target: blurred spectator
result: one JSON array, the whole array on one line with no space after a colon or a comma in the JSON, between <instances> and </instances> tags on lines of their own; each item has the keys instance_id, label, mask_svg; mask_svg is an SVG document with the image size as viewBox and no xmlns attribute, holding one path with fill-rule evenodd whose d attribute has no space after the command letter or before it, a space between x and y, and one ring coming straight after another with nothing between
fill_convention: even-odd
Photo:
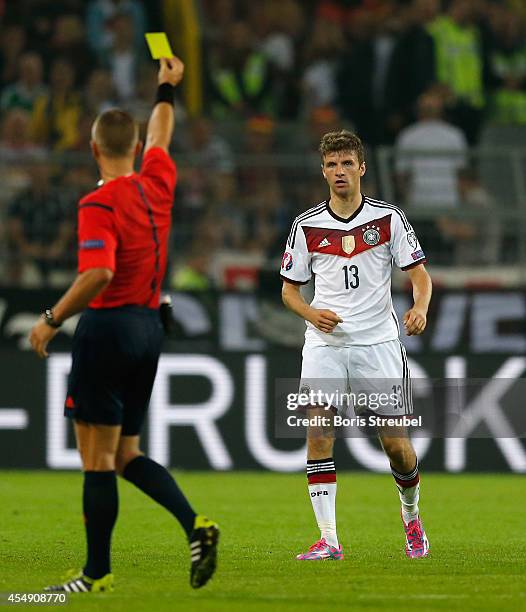
<instances>
[{"instance_id":1,"label":"blurred spectator","mask_svg":"<svg viewBox=\"0 0 526 612\"><path fill-rule=\"evenodd\" d=\"M212 206L209 211L206 211L202 220L195 227L195 235L201 245L201 248L208 248L211 253L221 251L238 251L243 248L246 237L245 228L243 224L244 219L239 207L235 202L229 203L224 202L222 207L218 206Z\"/></svg>"},{"instance_id":2,"label":"blurred spectator","mask_svg":"<svg viewBox=\"0 0 526 612\"><path fill-rule=\"evenodd\" d=\"M392 60L387 77L386 94L390 100L392 110L387 119L389 132L394 135L403 127L416 119L416 102L419 96L431 86L435 80L434 42L428 30L428 26L438 15L440 8L440 0L414 0L409 17L409 26L399 39L394 50Z\"/></svg>"},{"instance_id":3,"label":"blurred spectator","mask_svg":"<svg viewBox=\"0 0 526 612\"><path fill-rule=\"evenodd\" d=\"M209 182L209 194L212 202L220 204L231 201L234 194L234 172L235 168L231 150L227 142L215 133L212 122L204 117L193 119L190 123L190 148L194 162L194 166L204 179ZM203 176L202 168L207 170L207 174Z\"/></svg>"},{"instance_id":4,"label":"blurred spectator","mask_svg":"<svg viewBox=\"0 0 526 612\"><path fill-rule=\"evenodd\" d=\"M26 43L26 33L23 27L17 24L13 24L4 27L0 42L0 86L3 87L15 81L18 73L18 66L19 58L25 47Z\"/></svg>"},{"instance_id":5,"label":"blurred spectator","mask_svg":"<svg viewBox=\"0 0 526 612\"><path fill-rule=\"evenodd\" d=\"M24 6L22 2L19 2L22 10L21 21L26 24L28 40L30 41L30 46L31 50L37 53L44 59L49 48L50 40L52 29L53 21L56 16L54 8L60 6L60 2L46 3L43 2L31 7ZM32 15L28 21L28 13Z\"/></svg>"},{"instance_id":6,"label":"blurred spectator","mask_svg":"<svg viewBox=\"0 0 526 612\"><path fill-rule=\"evenodd\" d=\"M421 211L448 208L455 210L459 207L458 171L465 166L468 149L467 142L461 130L443 120L443 99L436 91L431 90L419 96L418 105L418 122L403 129L398 136L395 150L396 170L400 196L410 205ZM441 231L445 223L453 217L443 214L437 223L427 218L423 220L415 219L414 226L424 245L430 260L436 264L451 263L451 249L449 243L449 236Z\"/></svg>"},{"instance_id":7,"label":"blurred spectator","mask_svg":"<svg viewBox=\"0 0 526 612\"><path fill-rule=\"evenodd\" d=\"M333 106L337 98L336 74L338 57L344 48L344 39L342 30L340 26L329 21L322 20L315 22L305 50L305 65L302 78L302 87L304 106L304 111L307 115L311 109L323 106Z\"/></svg>"},{"instance_id":8,"label":"blurred spectator","mask_svg":"<svg viewBox=\"0 0 526 612\"><path fill-rule=\"evenodd\" d=\"M37 54L32 52L27 52L20 56L18 64L18 78L16 82L8 86L4 89L0 98L0 110L3 112L15 108L20 108L28 112L32 112L36 99L46 93L46 88L43 82L43 66L41 57Z\"/></svg>"},{"instance_id":9,"label":"blurred spectator","mask_svg":"<svg viewBox=\"0 0 526 612\"><path fill-rule=\"evenodd\" d=\"M358 14L366 12L376 19L395 9L400 9L406 4L405 0L317 0L316 14L316 18L321 18L332 21L336 23L352 22Z\"/></svg>"},{"instance_id":10,"label":"blurred spectator","mask_svg":"<svg viewBox=\"0 0 526 612\"><path fill-rule=\"evenodd\" d=\"M7 202L11 201L18 192L28 186L29 180L27 169L27 164L36 159L44 159L45 151L30 140L30 125L31 119L28 113L20 109L12 109L6 113L2 121L0 147L0 182L2 186L0 193L0 226L4 226L4 207Z\"/></svg>"},{"instance_id":11,"label":"blurred spectator","mask_svg":"<svg viewBox=\"0 0 526 612\"><path fill-rule=\"evenodd\" d=\"M191 209L200 214L204 209L213 204L217 205L226 202L231 202L234 190L234 165L231 151L227 142L215 133L212 122L202 116L191 120L188 126L188 149L191 153L191 161L189 166L182 169L180 178L184 192L185 207Z\"/></svg>"},{"instance_id":12,"label":"blurred spectator","mask_svg":"<svg viewBox=\"0 0 526 612\"><path fill-rule=\"evenodd\" d=\"M326 133L341 129L341 119L335 108L328 106L316 108L312 110L308 118L308 148L318 161L320 160L318 149L322 138Z\"/></svg>"},{"instance_id":13,"label":"blurred spectator","mask_svg":"<svg viewBox=\"0 0 526 612\"><path fill-rule=\"evenodd\" d=\"M11 281L19 281L24 273L24 267L28 264L35 264L43 280L46 281L51 271L64 263L64 258L69 249L73 235L73 225L71 215L59 191L51 185L51 170L47 164L41 163L30 166L31 183L29 189L18 195L9 207L7 228L9 244L11 251L11 263L9 274Z\"/></svg>"},{"instance_id":14,"label":"blurred spectator","mask_svg":"<svg viewBox=\"0 0 526 612\"><path fill-rule=\"evenodd\" d=\"M459 170L458 177L458 183L461 207L458 213L445 217L439 217L437 223L442 235L450 241L450 247L453 254L453 264L460 266L470 266L493 265L498 263L501 231L499 221L492 212L495 207L495 203L489 194L481 185L475 172L470 169Z\"/></svg>"},{"instance_id":15,"label":"blurred spectator","mask_svg":"<svg viewBox=\"0 0 526 612\"><path fill-rule=\"evenodd\" d=\"M246 137L243 155L243 164L238 170L239 182L238 195L244 220L245 250L265 254L274 243L284 221L285 209L279 177L278 166L274 156L275 134L275 124L269 117L259 116L246 121Z\"/></svg>"},{"instance_id":16,"label":"blurred spectator","mask_svg":"<svg viewBox=\"0 0 526 612\"><path fill-rule=\"evenodd\" d=\"M443 120L444 105L441 96L434 90L430 90L419 97L418 104L418 122L401 130L396 143L396 169L401 196L411 205L420 208L457 208L459 201L457 171L465 166L468 149L466 140L461 130Z\"/></svg>"},{"instance_id":17,"label":"blurred spectator","mask_svg":"<svg viewBox=\"0 0 526 612\"><path fill-rule=\"evenodd\" d=\"M218 223L218 229L221 235L221 246L233 249L238 248L240 243L241 227L241 217L235 201L237 187L236 183L235 166L230 146L225 140L214 132L214 127L211 121L204 117L193 119L190 124L190 139L193 162L190 171L192 177L194 199L198 192L197 185L199 181L206 190L208 212L219 219L223 219L227 224Z\"/></svg>"},{"instance_id":18,"label":"blurred spectator","mask_svg":"<svg viewBox=\"0 0 526 612\"><path fill-rule=\"evenodd\" d=\"M198 117L191 120L189 124L190 140L190 145L192 153L197 162L197 166L209 169L220 174L231 177L234 170L234 163L231 150L229 145L225 140L215 133L213 124L208 118L202 117Z\"/></svg>"},{"instance_id":19,"label":"blurred spectator","mask_svg":"<svg viewBox=\"0 0 526 612\"><path fill-rule=\"evenodd\" d=\"M152 62L143 62L138 67L137 78L135 95L125 103L125 107L134 117L138 122L141 128L141 133L145 133L146 125L151 113L153 103L157 84L158 66ZM175 104L175 117L176 123L184 118L184 111L177 101Z\"/></svg>"},{"instance_id":20,"label":"blurred spectator","mask_svg":"<svg viewBox=\"0 0 526 612\"><path fill-rule=\"evenodd\" d=\"M66 14L58 16L53 26L53 31L47 52L51 58L52 61L59 58L68 57L75 65L76 86L81 86L85 83L87 75L92 71L96 64L96 58L86 42L85 37L84 26L80 16L73 14Z\"/></svg>"},{"instance_id":21,"label":"blurred spectator","mask_svg":"<svg viewBox=\"0 0 526 612\"><path fill-rule=\"evenodd\" d=\"M373 59L372 80L371 87L374 122L374 130L370 144L379 144L393 141L395 135L390 129L387 119L392 113L393 103L389 89L389 75L393 61L394 52L407 20L407 13L401 9L391 5L387 10L378 16L375 26L375 32L372 43Z\"/></svg>"},{"instance_id":22,"label":"blurred spectator","mask_svg":"<svg viewBox=\"0 0 526 612\"><path fill-rule=\"evenodd\" d=\"M181 291L207 291L213 286L209 275L211 258L208 249L195 249L187 259L184 265L174 272L170 282L171 289Z\"/></svg>"},{"instance_id":23,"label":"blurred spectator","mask_svg":"<svg viewBox=\"0 0 526 612\"><path fill-rule=\"evenodd\" d=\"M392 141L394 137L389 121L395 102L395 98L390 90L396 47L406 20L406 12L396 8L391 4L386 4L381 11L374 12L362 10L355 11L349 23L347 52L340 58L338 73L338 99L340 108L347 118L355 124L357 132L366 143L373 145Z\"/></svg>"},{"instance_id":24,"label":"blurred spectator","mask_svg":"<svg viewBox=\"0 0 526 612\"><path fill-rule=\"evenodd\" d=\"M117 14L113 20L113 30L114 34L111 45L104 57L103 64L111 71L113 83L118 97L121 102L131 100L135 94L137 77L140 63L143 57L143 55L134 44L134 22L131 16L126 14Z\"/></svg>"},{"instance_id":25,"label":"blurred spectator","mask_svg":"<svg viewBox=\"0 0 526 612\"><path fill-rule=\"evenodd\" d=\"M232 24L224 33L224 37L221 44L214 47L210 55L207 75L212 102L212 112L216 118L232 118L237 119L251 114L272 111L272 78L270 64L263 54L255 49L251 31L244 22L239 21Z\"/></svg>"},{"instance_id":26,"label":"blurred spectator","mask_svg":"<svg viewBox=\"0 0 526 612\"><path fill-rule=\"evenodd\" d=\"M9 3L17 13L17 21L25 24L28 38L28 43L31 49L39 53L43 58L46 64L54 58L50 55L51 41L53 36L54 24L57 19L64 15L69 15L76 14L83 20L85 9L85 0L18 0Z\"/></svg>"},{"instance_id":27,"label":"blurred spectator","mask_svg":"<svg viewBox=\"0 0 526 612\"><path fill-rule=\"evenodd\" d=\"M181 166L179 175L180 207L174 211L178 225L186 229L203 218L203 215L216 216L216 232L219 237L218 245L227 248L235 248L239 247L240 225L241 221L239 212L236 210L234 198L236 194L235 169L231 150L227 142L215 133L212 122L203 116L191 120L188 126L188 140L184 149L190 151L190 162L188 166ZM228 220L227 228L223 226L222 219Z\"/></svg>"},{"instance_id":28,"label":"blurred spectator","mask_svg":"<svg viewBox=\"0 0 526 612\"><path fill-rule=\"evenodd\" d=\"M98 54L102 62L106 54L114 45L116 33L115 28L115 17L125 15L130 18L132 25L132 44L135 52L140 52L144 45L144 34L147 30L147 26L143 3L138 0L90 0L86 12L87 39L92 49Z\"/></svg>"},{"instance_id":29,"label":"blurred spectator","mask_svg":"<svg viewBox=\"0 0 526 612\"><path fill-rule=\"evenodd\" d=\"M37 142L49 146L58 151L70 149L76 145L79 136L78 128L81 112L81 99L79 93L73 89L75 77L74 66L68 58L55 59L50 70L50 92L38 98L35 102L33 116L33 133Z\"/></svg>"},{"instance_id":30,"label":"blurred spectator","mask_svg":"<svg viewBox=\"0 0 526 612\"><path fill-rule=\"evenodd\" d=\"M290 223L299 214L315 204L324 200L328 197L327 183L323 179L321 172L321 162L318 150L321 139L328 132L342 129L342 122L339 115L333 107L319 107L311 110L304 128L296 131L296 138L290 138L285 150L291 155L301 155L304 161L301 165L295 164L291 167L287 167L286 180L282 181L288 200L294 203L293 209L289 211Z\"/></svg>"},{"instance_id":31,"label":"blurred spectator","mask_svg":"<svg viewBox=\"0 0 526 612\"><path fill-rule=\"evenodd\" d=\"M437 79L449 88L452 97L449 104L449 116L454 123L463 129L470 144L474 144L477 140L482 119L485 102L484 85L484 68L482 44L479 30L475 22L478 5L474 0L452 0L448 12L444 15L438 16L428 27L434 41L435 67Z\"/></svg>"},{"instance_id":32,"label":"blurred spectator","mask_svg":"<svg viewBox=\"0 0 526 612\"><path fill-rule=\"evenodd\" d=\"M526 124L526 37L525 24L511 10L503 9L498 13L494 40L489 58L492 90L491 108L490 119L496 122L508 124Z\"/></svg>"},{"instance_id":33,"label":"blurred spectator","mask_svg":"<svg viewBox=\"0 0 526 612\"><path fill-rule=\"evenodd\" d=\"M348 42L345 53L340 56L337 74L338 97L337 102L343 116L353 123L359 136L367 143L374 141L376 128L373 101L374 46L372 40L374 29L373 15L364 11L359 11L349 25L348 33Z\"/></svg>"},{"instance_id":34,"label":"blurred spectator","mask_svg":"<svg viewBox=\"0 0 526 612\"><path fill-rule=\"evenodd\" d=\"M92 139L92 128L95 117L87 114L82 114L79 119L77 130L77 140L74 145L70 150L82 154L87 155L90 150L90 143Z\"/></svg>"},{"instance_id":35,"label":"blurred spectator","mask_svg":"<svg viewBox=\"0 0 526 612\"><path fill-rule=\"evenodd\" d=\"M63 159L65 164L61 166L60 183L62 194L67 201L76 202L89 191L92 191L97 182L98 178L95 166L89 156L92 128L93 123L95 116L85 114L80 117L78 125L78 138L75 145L68 151L74 155L69 155Z\"/></svg>"},{"instance_id":36,"label":"blurred spectator","mask_svg":"<svg viewBox=\"0 0 526 612\"><path fill-rule=\"evenodd\" d=\"M251 32L254 40L255 46L259 48L261 42L268 33L270 25L269 14L269 0L260 0L260 2L247 2L241 5L242 8L241 13L243 15L242 20L247 26Z\"/></svg>"},{"instance_id":37,"label":"blurred spectator","mask_svg":"<svg viewBox=\"0 0 526 612\"><path fill-rule=\"evenodd\" d=\"M526 5L523 0L507 0L507 5L521 20L526 20Z\"/></svg>"},{"instance_id":38,"label":"blurred spectator","mask_svg":"<svg viewBox=\"0 0 526 612\"><path fill-rule=\"evenodd\" d=\"M94 117L110 108L117 106L116 99L116 94L113 85L112 76L110 71L102 68L97 68L90 75L87 82L83 97L83 105L85 112L89 115Z\"/></svg>"},{"instance_id":39,"label":"blurred spectator","mask_svg":"<svg viewBox=\"0 0 526 612\"><path fill-rule=\"evenodd\" d=\"M224 32L237 20L236 0L204 0L204 5L203 16L205 17L204 30L204 37L207 42L213 44L219 43L223 40Z\"/></svg>"},{"instance_id":40,"label":"blurred spectator","mask_svg":"<svg viewBox=\"0 0 526 612\"><path fill-rule=\"evenodd\" d=\"M296 0L273 0L267 4L268 30L259 47L277 70L281 73L287 73L294 69L297 60L296 55L296 48L304 26L304 16L300 6Z\"/></svg>"},{"instance_id":41,"label":"blurred spectator","mask_svg":"<svg viewBox=\"0 0 526 612\"><path fill-rule=\"evenodd\" d=\"M14 161L29 161L35 157L43 157L46 151L34 143L30 138L31 116L26 112L20 109L12 109L6 113L3 119L2 124L0 147L0 159L7 162Z\"/></svg>"},{"instance_id":42,"label":"blurred spectator","mask_svg":"<svg viewBox=\"0 0 526 612\"><path fill-rule=\"evenodd\" d=\"M300 5L297 0L270 0L267 5L268 29L259 46L271 64L275 75L273 93L275 99L276 113L278 117L288 119L296 118L300 104L300 80L297 68L298 59L297 53L304 26L304 16Z\"/></svg>"}]
</instances>

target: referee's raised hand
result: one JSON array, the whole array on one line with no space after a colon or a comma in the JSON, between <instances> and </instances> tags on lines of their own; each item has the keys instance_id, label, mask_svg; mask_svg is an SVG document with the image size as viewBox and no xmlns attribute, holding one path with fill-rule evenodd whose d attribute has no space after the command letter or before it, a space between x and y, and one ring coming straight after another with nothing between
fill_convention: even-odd
<instances>
[{"instance_id":1,"label":"referee's raised hand","mask_svg":"<svg viewBox=\"0 0 526 612\"><path fill-rule=\"evenodd\" d=\"M182 79L184 72L184 63L177 57L175 56L171 58L160 58L160 66L158 74L158 84L168 83L173 86L177 86Z\"/></svg>"},{"instance_id":2,"label":"referee's raised hand","mask_svg":"<svg viewBox=\"0 0 526 612\"><path fill-rule=\"evenodd\" d=\"M155 103L147 127L146 142L144 152L147 153L151 148L158 147L168 151L174 127L174 116L173 107L175 91L175 87L179 84L183 77L184 69L184 64L180 59L175 56L171 58L161 58L158 76L158 89Z\"/></svg>"}]
</instances>

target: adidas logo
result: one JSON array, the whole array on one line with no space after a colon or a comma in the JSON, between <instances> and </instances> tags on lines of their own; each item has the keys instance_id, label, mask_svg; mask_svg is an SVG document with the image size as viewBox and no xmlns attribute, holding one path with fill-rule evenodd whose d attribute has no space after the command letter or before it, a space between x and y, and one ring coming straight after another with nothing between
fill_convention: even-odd
<instances>
[{"instance_id":1,"label":"adidas logo","mask_svg":"<svg viewBox=\"0 0 526 612\"><path fill-rule=\"evenodd\" d=\"M331 244L326 237L319 243L318 247L326 247L331 245Z\"/></svg>"}]
</instances>

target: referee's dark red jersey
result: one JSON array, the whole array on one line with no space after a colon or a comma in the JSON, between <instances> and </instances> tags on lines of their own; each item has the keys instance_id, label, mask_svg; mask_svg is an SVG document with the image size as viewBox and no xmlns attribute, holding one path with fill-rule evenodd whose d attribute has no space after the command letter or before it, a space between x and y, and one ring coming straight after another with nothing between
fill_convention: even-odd
<instances>
[{"instance_id":1,"label":"referee's dark red jersey","mask_svg":"<svg viewBox=\"0 0 526 612\"><path fill-rule=\"evenodd\" d=\"M139 173L133 173L110 181L80 200L78 210L78 272L81 273L91 268L107 268L113 271L113 279L106 289L90 302L89 307L94 309L119 307L125 305L137 305L155 309L159 306L160 290L166 267L168 240L171 224L171 215L176 177L176 165L162 148L154 147L145 153Z\"/></svg>"}]
</instances>

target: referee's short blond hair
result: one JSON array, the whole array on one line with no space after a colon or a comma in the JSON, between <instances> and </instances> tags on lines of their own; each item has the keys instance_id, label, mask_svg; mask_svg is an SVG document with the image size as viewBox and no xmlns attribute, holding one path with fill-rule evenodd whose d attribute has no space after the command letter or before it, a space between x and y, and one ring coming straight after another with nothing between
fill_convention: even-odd
<instances>
[{"instance_id":1,"label":"referee's short blond hair","mask_svg":"<svg viewBox=\"0 0 526 612\"><path fill-rule=\"evenodd\" d=\"M139 128L137 123L133 117L127 112L120 109L111 109L102 113L95 119L92 129L92 139L97 145L100 151L104 156L112 158L126 157L134 153L134 149L139 137Z\"/></svg>"},{"instance_id":2,"label":"referee's short blond hair","mask_svg":"<svg viewBox=\"0 0 526 612\"><path fill-rule=\"evenodd\" d=\"M323 161L324 157L330 153L349 152L355 151L360 165L364 162L365 158L363 143L357 135L347 130L327 132L322 138L319 147L319 151Z\"/></svg>"}]
</instances>

